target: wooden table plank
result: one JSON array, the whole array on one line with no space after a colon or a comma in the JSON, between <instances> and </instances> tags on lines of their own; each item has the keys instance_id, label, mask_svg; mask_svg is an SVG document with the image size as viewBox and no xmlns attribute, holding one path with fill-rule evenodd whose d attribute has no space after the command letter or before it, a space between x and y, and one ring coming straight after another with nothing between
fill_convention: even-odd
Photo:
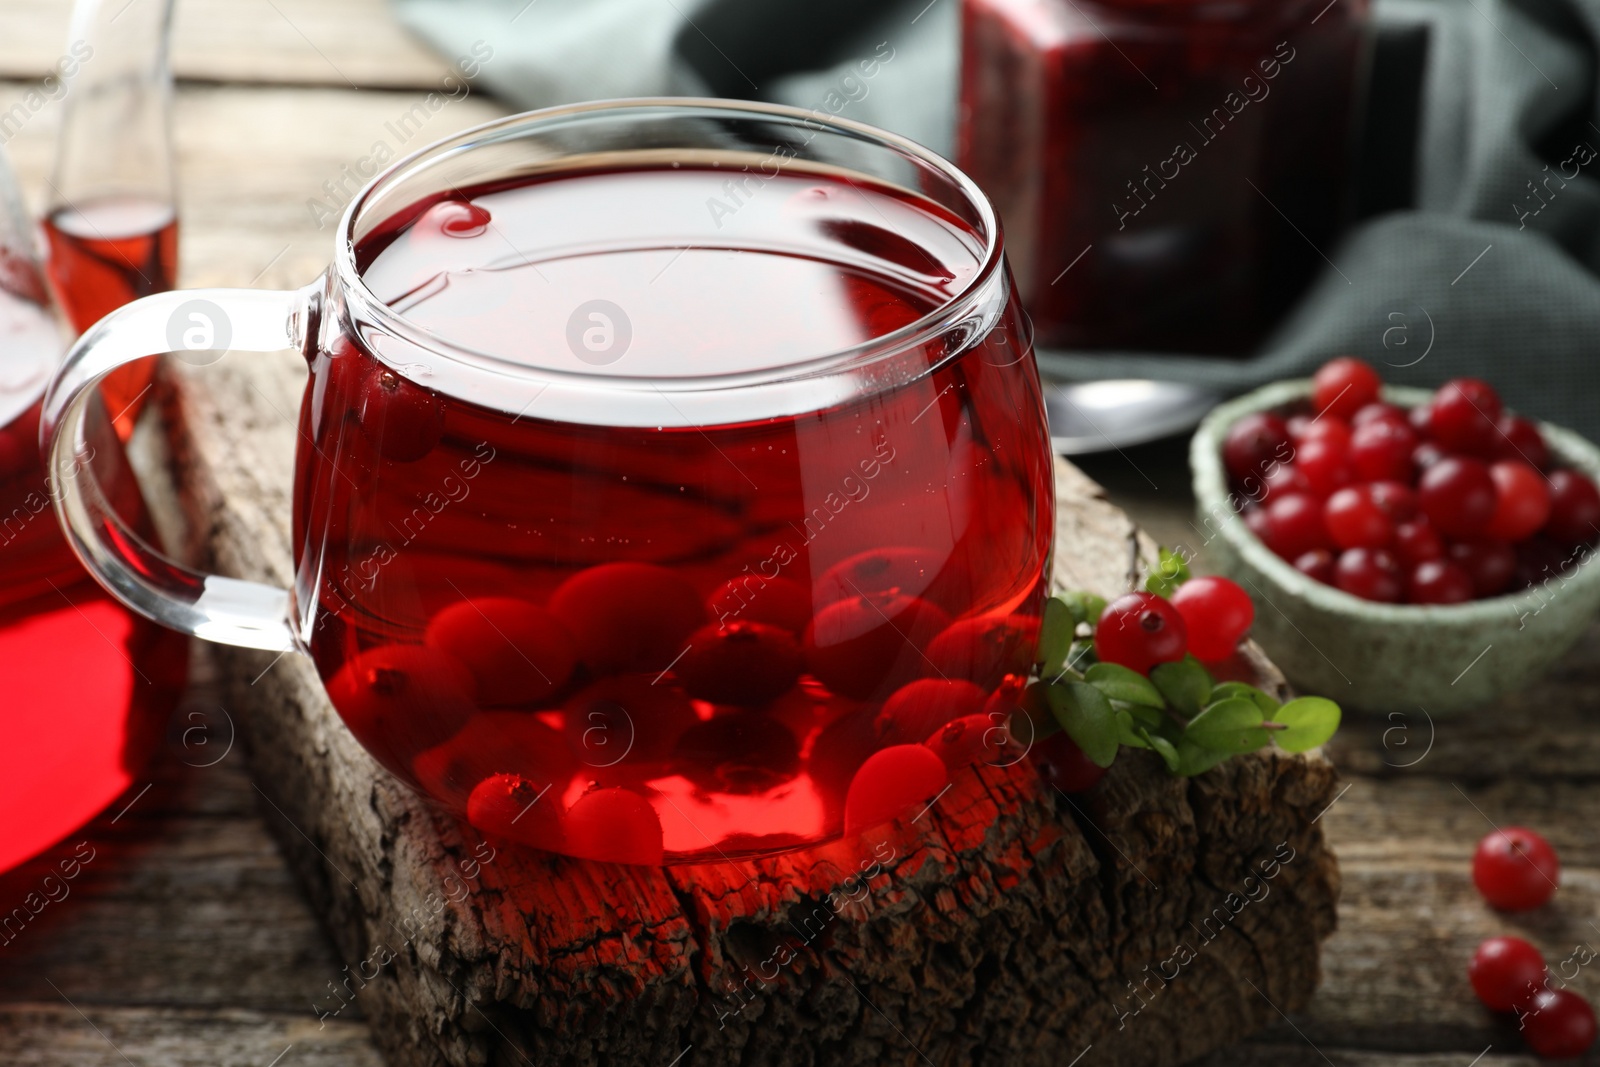
<instances>
[{"instance_id":1,"label":"wooden table plank","mask_svg":"<svg viewBox=\"0 0 1600 1067\"><path fill-rule=\"evenodd\" d=\"M237 83L337 86L346 90L374 88L439 88L451 65L413 38L396 22L384 0L177 0L173 30L173 68L177 79ZM68 46L72 0L9 0L0 10L0 77L35 82L49 74Z\"/></svg>"},{"instance_id":2,"label":"wooden table plank","mask_svg":"<svg viewBox=\"0 0 1600 1067\"><path fill-rule=\"evenodd\" d=\"M293 1042L296 1063L379 1067L366 1024L354 1008L321 1027L309 1004L344 977L342 967L267 831L258 811L259 795L246 773L230 720L218 707L204 671L175 715L170 740L147 776L90 825L0 878L0 909L9 914L66 857L84 860L65 897L51 903L0 948L0 1061L8 1065L195 1064L265 1064ZM184 739L184 730L197 726L206 733Z\"/></svg>"}]
</instances>

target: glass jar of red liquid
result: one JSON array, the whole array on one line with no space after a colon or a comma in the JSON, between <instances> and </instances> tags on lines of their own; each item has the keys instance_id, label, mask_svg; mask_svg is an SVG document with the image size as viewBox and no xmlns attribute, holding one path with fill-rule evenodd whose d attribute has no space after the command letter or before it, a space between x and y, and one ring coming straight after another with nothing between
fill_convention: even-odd
<instances>
[{"instance_id":1,"label":"glass jar of red liquid","mask_svg":"<svg viewBox=\"0 0 1600 1067\"><path fill-rule=\"evenodd\" d=\"M1040 344L1062 347L1246 354L1324 264L1346 213L1353 133L1368 55L1368 0L964 0L961 97L957 161L993 198L1005 224L1011 263Z\"/></svg>"},{"instance_id":2,"label":"glass jar of red liquid","mask_svg":"<svg viewBox=\"0 0 1600 1067\"><path fill-rule=\"evenodd\" d=\"M0 151L0 725L0 872L9 869L69 834L137 784L162 737L185 682L187 640L135 614L92 581L65 538L51 507L62 486L82 476L105 481L105 507L126 518L141 538L154 540L121 442L98 395L90 397L74 461L47 471L39 450L40 401L64 350L64 341L33 252L33 231L21 207L4 153ZM17 925L9 915L0 927L0 947L17 935Z\"/></svg>"},{"instance_id":3,"label":"glass jar of red liquid","mask_svg":"<svg viewBox=\"0 0 1600 1067\"><path fill-rule=\"evenodd\" d=\"M71 457L81 399L107 370L172 344L171 318L207 314L231 350L302 349L309 363L293 498L297 579L292 592L178 570L118 533L90 495L68 492L63 515L119 595L178 629L234 644L308 654L346 725L388 770L490 834L582 858L648 864L756 856L818 843L916 811L972 764L1014 765L1020 756L1006 734L1016 675L1030 666L1045 589L1053 518L1052 467L1038 376L1002 257L993 210L974 185L945 161L894 135L789 109L719 100L593 104L512 118L466 133L398 163L351 202L326 279L297 293L202 291L148 297L118 312L72 353L46 408L58 463Z\"/></svg>"}]
</instances>

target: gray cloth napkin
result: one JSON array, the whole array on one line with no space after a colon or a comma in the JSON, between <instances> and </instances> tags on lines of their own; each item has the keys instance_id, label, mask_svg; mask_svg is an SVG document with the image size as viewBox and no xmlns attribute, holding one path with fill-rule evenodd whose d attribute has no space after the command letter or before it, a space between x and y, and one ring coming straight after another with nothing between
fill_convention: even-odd
<instances>
[{"instance_id":1,"label":"gray cloth napkin","mask_svg":"<svg viewBox=\"0 0 1600 1067\"><path fill-rule=\"evenodd\" d=\"M1429 386L1466 374L1493 380L1511 407L1600 439L1600 375L1593 357L1600 335L1600 125L1595 110L1595 42L1600 25L1600 0L1377 0L1378 33L1359 172L1359 220L1327 254L1329 265L1256 353L1240 359L1164 354L1040 350L1041 369L1057 379L1159 377L1242 390L1274 378L1306 374L1331 355L1353 352L1375 363L1392 382ZM479 76L480 86L529 109L605 96L722 95L816 108L894 130L948 155L956 107L960 0L450 0L391 0L403 22L446 55L466 54L480 40L495 49ZM876 74L863 79L860 62L877 57Z\"/></svg>"}]
</instances>

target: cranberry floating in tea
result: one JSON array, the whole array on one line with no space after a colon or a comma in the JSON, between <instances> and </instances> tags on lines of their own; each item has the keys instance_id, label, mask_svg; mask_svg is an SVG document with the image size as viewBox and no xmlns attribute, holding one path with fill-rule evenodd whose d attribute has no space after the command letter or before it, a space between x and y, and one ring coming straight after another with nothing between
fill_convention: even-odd
<instances>
[{"instance_id":1,"label":"cranberry floating in tea","mask_svg":"<svg viewBox=\"0 0 1600 1067\"><path fill-rule=\"evenodd\" d=\"M1369 0L1245 0L1231 4L1174 0L965 0L957 162L992 196L1005 224L1012 267L1042 345L1245 354L1324 264L1345 212L1353 124L1364 71Z\"/></svg>"},{"instance_id":2,"label":"cranberry floating in tea","mask_svg":"<svg viewBox=\"0 0 1600 1067\"><path fill-rule=\"evenodd\" d=\"M68 89L50 185L51 200L42 225L48 248L47 268L56 298L75 332L82 333L106 315L136 298L172 289L176 285L178 228L169 121L172 87L168 50L173 0L152 0L136 5L108 0L77 0L63 70ZM113 372L101 387L119 436L126 441L148 396L158 360L146 359Z\"/></svg>"},{"instance_id":3,"label":"cranberry floating in tea","mask_svg":"<svg viewBox=\"0 0 1600 1067\"><path fill-rule=\"evenodd\" d=\"M590 105L504 120L406 160L357 198L328 279L298 294L202 294L228 313L235 348L299 346L310 361L293 500L297 574L293 593L202 575L132 584L152 615L231 643L308 652L350 731L393 773L490 834L587 859L648 864L759 855L815 844L918 811L975 763L1007 768L1022 762L989 698L1033 662L1053 525L1052 470L1037 374L1005 270L992 211L972 183L935 156L886 134L785 109L725 102ZM141 574L172 574L137 557L126 563ZM69 368L60 396L88 383ZM175 293L134 307L177 307Z\"/></svg>"}]
</instances>

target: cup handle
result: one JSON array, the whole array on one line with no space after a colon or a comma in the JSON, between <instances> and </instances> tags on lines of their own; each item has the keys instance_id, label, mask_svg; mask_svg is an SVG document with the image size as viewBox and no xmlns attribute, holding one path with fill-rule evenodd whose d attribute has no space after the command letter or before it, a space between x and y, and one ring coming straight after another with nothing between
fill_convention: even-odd
<instances>
[{"instance_id":1,"label":"cup handle","mask_svg":"<svg viewBox=\"0 0 1600 1067\"><path fill-rule=\"evenodd\" d=\"M298 291L278 292L224 289L174 291L146 297L120 308L90 328L72 347L45 394L40 425L41 442L48 459L55 510L74 552L97 581L129 608L174 630L215 642L277 652L301 647L291 623L289 591L274 586L191 571L152 548L114 512L91 467L92 452L86 446L85 419L96 386L110 371L141 358L177 351L227 350L264 352L296 349L304 353L314 334L322 285L316 283Z\"/></svg>"}]
</instances>

